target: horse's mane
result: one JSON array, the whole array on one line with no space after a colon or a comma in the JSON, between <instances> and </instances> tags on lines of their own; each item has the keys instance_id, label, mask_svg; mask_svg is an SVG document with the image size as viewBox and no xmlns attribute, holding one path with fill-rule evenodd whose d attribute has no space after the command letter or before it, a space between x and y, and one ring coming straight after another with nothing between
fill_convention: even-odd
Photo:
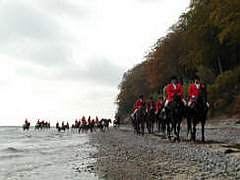
<instances>
[{"instance_id":1,"label":"horse's mane","mask_svg":"<svg viewBox=\"0 0 240 180\"><path fill-rule=\"evenodd\" d=\"M206 103L207 99L207 95L206 88L205 86L203 87L201 87L201 89L197 97L196 98L196 102L205 103Z\"/></svg>"}]
</instances>

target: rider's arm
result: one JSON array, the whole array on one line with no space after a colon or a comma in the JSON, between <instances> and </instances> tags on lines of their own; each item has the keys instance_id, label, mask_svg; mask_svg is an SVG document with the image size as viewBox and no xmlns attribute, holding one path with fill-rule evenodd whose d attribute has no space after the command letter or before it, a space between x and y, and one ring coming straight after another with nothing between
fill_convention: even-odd
<instances>
[{"instance_id":1,"label":"rider's arm","mask_svg":"<svg viewBox=\"0 0 240 180\"><path fill-rule=\"evenodd\" d=\"M138 109L140 102L138 99L135 103L134 108L134 109Z\"/></svg>"},{"instance_id":2,"label":"rider's arm","mask_svg":"<svg viewBox=\"0 0 240 180\"><path fill-rule=\"evenodd\" d=\"M174 92L170 85L168 85L166 89L166 92L168 97L172 97L174 93Z\"/></svg>"},{"instance_id":3,"label":"rider's arm","mask_svg":"<svg viewBox=\"0 0 240 180\"><path fill-rule=\"evenodd\" d=\"M188 92L189 97L192 98L193 94L192 89L192 85L189 85Z\"/></svg>"},{"instance_id":4,"label":"rider's arm","mask_svg":"<svg viewBox=\"0 0 240 180\"><path fill-rule=\"evenodd\" d=\"M179 93L177 94L181 95L181 98L183 96L183 92L182 87L180 84L178 84L179 88Z\"/></svg>"},{"instance_id":5,"label":"rider's arm","mask_svg":"<svg viewBox=\"0 0 240 180\"><path fill-rule=\"evenodd\" d=\"M159 105L160 103L159 102L161 101L157 101L156 104L156 111L160 110L159 109Z\"/></svg>"}]
</instances>

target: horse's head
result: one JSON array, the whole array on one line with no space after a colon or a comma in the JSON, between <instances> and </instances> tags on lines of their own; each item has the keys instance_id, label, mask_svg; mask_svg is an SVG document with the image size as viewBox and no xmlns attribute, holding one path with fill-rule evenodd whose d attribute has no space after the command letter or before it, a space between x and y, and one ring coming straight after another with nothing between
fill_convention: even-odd
<instances>
[{"instance_id":1,"label":"horse's head","mask_svg":"<svg viewBox=\"0 0 240 180\"><path fill-rule=\"evenodd\" d=\"M146 103L143 103L142 105L137 112L136 116L139 117L147 115L146 114L146 110L145 112L146 107Z\"/></svg>"},{"instance_id":2,"label":"horse's head","mask_svg":"<svg viewBox=\"0 0 240 180\"><path fill-rule=\"evenodd\" d=\"M205 86L203 86L200 91L196 98L196 99L192 104L191 106L193 110L194 109L196 111L208 110L207 109L206 105L207 101L207 95Z\"/></svg>"},{"instance_id":3,"label":"horse's head","mask_svg":"<svg viewBox=\"0 0 240 180\"><path fill-rule=\"evenodd\" d=\"M205 105L207 101L207 97L206 88L205 86L202 86L200 91L196 98L196 103L199 103Z\"/></svg>"}]
</instances>

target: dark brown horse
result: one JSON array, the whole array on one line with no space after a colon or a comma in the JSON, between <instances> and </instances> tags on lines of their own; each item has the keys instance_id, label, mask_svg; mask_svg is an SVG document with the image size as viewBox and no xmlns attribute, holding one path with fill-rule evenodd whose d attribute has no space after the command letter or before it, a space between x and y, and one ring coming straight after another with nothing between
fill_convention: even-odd
<instances>
[{"instance_id":1,"label":"dark brown horse","mask_svg":"<svg viewBox=\"0 0 240 180\"><path fill-rule=\"evenodd\" d=\"M119 117L113 121L113 126L115 130L119 129L120 125L120 118Z\"/></svg>"},{"instance_id":2,"label":"dark brown horse","mask_svg":"<svg viewBox=\"0 0 240 180\"><path fill-rule=\"evenodd\" d=\"M30 122L26 123L23 125L23 130L29 130L30 126Z\"/></svg>"},{"instance_id":3,"label":"dark brown horse","mask_svg":"<svg viewBox=\"0 0 240 180\"><path fill-rule=\"evenodd\" d=\"M188 113L187 121L188 123L187 138L190 130L191 134L191 140L194 141L196 140L196 127L197 123L201 122L202 130L202 141L205 141L204 131L204 127L206 122L208 109L207 102L207 97L206 88L201 88L201 90L196 98L196 100L192 102L192 103L189 108Z\"/></svg>"},{"instance_id":4,"label":"dark brown horse","mask_svg":"<svg viewBox=\"0 0 240 180\"><path fill-rule=\"evenodd\" d=\"M173 95L173 99L169 104L167 108L166 106L166 114L167 116L166 118L167 130L169 140L171 137L170 135L172 130L174 130L174 140L178 141L179 140L180 126L181 122L183 118L186 113L185 111L185 107L183 103L180 95L176 94Z\"/></svg>"},{"instance_id":5,"label":"dark brown horse","mask_svg":"<svg viewBox=\"0 0 240 180\"><path fill-rule=\"evenodd\" d=\"M146 104L144 103L137 111L135 115L135 127L137 134L140 134L140 127L141 129L142 137L144 134L144 129L146 118L146 109L145 111Z\"/></svg>"},{"instance_id":6,"label":"dark brown horse","mask_svg":"<svg viewBox=\"0 0 240 180\"><path fill-rule=\"evenodd\" d=\"M146 118L147 122L147 127L149 134L154 133L154 126L156 121L156 117L154 108L150 106L150 108L149 112L148 112L146 117L148 118Z\"/></svg>"},{"instance_id":7,"label":"dark brown horse","mask_svg":"<svg viewBox=\"0 0 240 180\"><path fill-rule=\"evenodd\" d=\"M165 134L166 128L166 112L162 110L164 109L161 109L157 112L156 116L156 120L157 128L158 132L162 131L163 134Z\"/></svg>"},{"instance_id":8,"label":"dark brown horse","mask_svg":"<svg viewBox=\"0 0 240 180\"><path fill-rule=\"evenodd\" d=\"M88 129L87 124L86 122L82 123L81 123L78 130L79 130L79 134L81 131L83 133L87 133Z\"/></svg>"},{"instance_id":9,"label":"dark brown horse","mask_svg":"<svg viewBox=\"0 0 240 180\"><path fill-rule=\"evenodd\" d=\"M109 132L109 124L112 122L111 119L104 119L103 128L104 126L104 131L107 129Z\"/></svg>"}]
</instances>

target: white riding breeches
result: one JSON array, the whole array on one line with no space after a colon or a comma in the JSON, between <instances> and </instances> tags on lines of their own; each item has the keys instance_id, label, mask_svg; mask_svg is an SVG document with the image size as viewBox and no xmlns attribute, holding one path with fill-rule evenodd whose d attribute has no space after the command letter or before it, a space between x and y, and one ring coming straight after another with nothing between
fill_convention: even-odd
<instances>
[{"instance_id":1,"label":"white riding breeches","mask_svg":"<svg viewBox=\"0 0 240 180\"><path fill-rule=\"evenodd\" d=\"M169 101L170 100L166 100L164 106L165 107L168 105Z\"/></svg>"}]
</instances>

